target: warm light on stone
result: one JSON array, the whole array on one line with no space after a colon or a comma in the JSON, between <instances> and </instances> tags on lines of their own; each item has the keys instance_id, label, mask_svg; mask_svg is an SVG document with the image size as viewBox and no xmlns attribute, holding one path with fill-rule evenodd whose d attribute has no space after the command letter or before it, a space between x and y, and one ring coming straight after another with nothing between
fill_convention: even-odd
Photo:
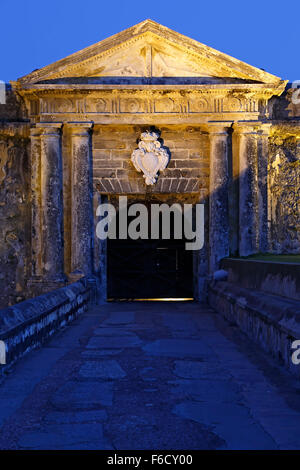
<instances>
[{"instance_id":1,"label":"warm light on stone","mask_svg":"<svg viewBox=\"0 0 300 470\"><path fill-rule=\"evenodd\" d=\"M107 246L95 238L96 224L95 209L101 201L109 201L121 195L147 201L153 198L158 202L205 204L205 243L193 257L194 298L203 299L206 279L219 269L220 260L230 254L245 256L260 251L288 252L295 253L300 248L299 221L299 200L295 196L299 191L299 104L291 99L293 90L285 90L287 81L229 56L149 20L137 25L59 61L35 71L14 82L1 109L0 152L1 159L0 180L4 190L1 204L4 239L1 248L4 269L8 287L1 303L5 305L34 294L53 289L84 276L96 276L104 297L106 292Z\"/></svg>"}]
</instances>

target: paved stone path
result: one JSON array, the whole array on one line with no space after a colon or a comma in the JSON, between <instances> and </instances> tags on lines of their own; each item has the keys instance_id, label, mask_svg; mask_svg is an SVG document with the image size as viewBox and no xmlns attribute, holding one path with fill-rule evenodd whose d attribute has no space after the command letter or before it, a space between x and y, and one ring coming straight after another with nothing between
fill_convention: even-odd
<instances>
[{"instance_id":1,"label":"paved stone path","mask_svg":"<svg viewBox=\"0 0 300 470\"><path fill-rule=\"evenodd\" d=\"M271 358L260 351L240 332L207 307L194 303L112 303L95 307L58 334L42 348L27 355L0 384L0 449L251 449L300 449L300 383L272 362Z\"/></svg>"}]
</instances>

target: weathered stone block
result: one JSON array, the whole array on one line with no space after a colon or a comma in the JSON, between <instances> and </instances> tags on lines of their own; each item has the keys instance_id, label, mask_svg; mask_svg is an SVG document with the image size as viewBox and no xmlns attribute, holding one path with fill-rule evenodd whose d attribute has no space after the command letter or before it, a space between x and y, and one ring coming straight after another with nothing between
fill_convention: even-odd
<instances>
[{"instance_id":1,"label":"weathered stone block","mask_svg":"<svg viewBox=\"0 0 300 470\"><path fill-rule=\"evenodd\" d=\"M94 167L95 169L106 168L112 169L115 168L120 168L122 165L118 162L110 160L109 161L105 160L96 160L94 163Z\"/></svg>"},{"instance_id":2,"label":"weathered stone block","mask_svg":"<svg viewBox=\"0 0 300 470\"><path fill-rule=\"evenodd\" d=\"M122 141L118 140L111 140L95 139L93 143L94 150L95 149L124 149L126 148L126 144Z\"/></svg>"},{"instance_id":3,"label":"weathered stone block","mask_svg":"<svg viewBox=\"0 0 300 470\"><path fill-rule=\"evenodd\" d=\"M4 341L6 345L6 351L7 363L9 366L29 351L39 346L56 331L70 322L86 309L92 295L91 288L85 279L70 285L17 304L0 311L0 340Z\"/></svg>"},{"instance_id":4,"label":"weathered stone block","mask_svg":"<svg viewBox=\"0 0 300 470\"><path fill-rule=\"evenodd\" d=\"M300 324L299 320L300 316L299 301L289 299L275 295L271 295L261 291L243 288L227 282L211 282L208 288L208 301L211 306L226 317L231 322L238 325L240 329L265 350L273 355L280 363L285 365L291 372L299 377L299 367L292 363L292 350L291 346L292 342L300 337Z\"/></svg>"},{"instance_id":5,"label":"weathered stone block","mask_svg":"<svg viewBox=\"0 0 300 470\"><path fill-rule=\"evenodd\" d=\"M93 154L93 159L95 162L99 160L110 160L112 157L112 151L107 149L94 149Z\"/></svg>"}]
</instances>

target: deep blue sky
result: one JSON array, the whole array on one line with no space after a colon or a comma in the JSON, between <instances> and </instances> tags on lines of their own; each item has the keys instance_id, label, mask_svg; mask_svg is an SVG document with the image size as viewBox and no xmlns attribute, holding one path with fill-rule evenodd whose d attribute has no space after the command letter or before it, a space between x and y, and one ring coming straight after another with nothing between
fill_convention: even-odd
<instances>
[{"instance_id":1,"label":"deep blue sky","mask_svg":"<svg viewBox=\"0 0 300 470\"><path fill-rule=\"evenodd\" d=\"M0 79L5 81L14 80L30 72L34 69L40 68L148 18L152 19L179 32L248 63L261 68L282 78L292 80L300 79L299 52L299 24L300 2L279 2L268 0L237 1L231 0L218 1L186 0L73 0L16 0L12 1L2 0L0 6L1 28L0 26L1 52Z\"/></svg>"}]
</instances>

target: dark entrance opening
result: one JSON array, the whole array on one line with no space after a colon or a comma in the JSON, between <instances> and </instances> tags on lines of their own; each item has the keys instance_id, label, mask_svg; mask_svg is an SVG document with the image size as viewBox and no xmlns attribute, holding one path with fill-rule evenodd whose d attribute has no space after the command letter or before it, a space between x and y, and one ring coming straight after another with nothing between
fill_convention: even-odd
<instances>
[{"instance_id":1,"label":"dark entrance opening","mask_svg":"<svg viewBox=\"0 0 300 470\"><path fill-rule=\"evenodd\" d=\"M161 235L159 239L111 239L107 239L107 300L136 300L141 299L145 300L158 299L193 299L193 251L185 249L186 239L174 239L171 223L171 234L170 239L163 239ZM148 200L148 209L150 205Z\"/></svg>"},{"instance_id":2,"label":"dark entrance opening","mask_svg":"<svg viewBox=\"0 0 300 470\"><path fill-rule=\"evenodd\" d=\"M184 241L178 240L108 240L107 249L108 249L107 268L107 293L108 299L142 299L165 298L193 298L193 268L192 251L185 251Z\"/></svg>"}]
</instances>

